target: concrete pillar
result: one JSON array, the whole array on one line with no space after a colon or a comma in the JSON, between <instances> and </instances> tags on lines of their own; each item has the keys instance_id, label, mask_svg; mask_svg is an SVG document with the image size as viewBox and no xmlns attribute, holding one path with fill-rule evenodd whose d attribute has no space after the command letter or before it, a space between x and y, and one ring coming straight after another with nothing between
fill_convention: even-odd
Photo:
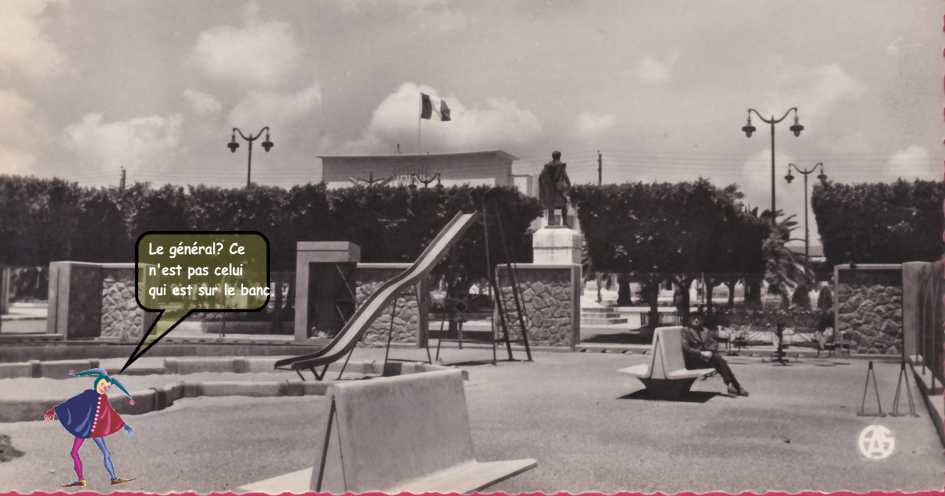
<instances>
[{"instance_id":1,"label":"concrete pillar","mask_svg":"<svg viewBox=\"0 0 945 496\"><path fill-rule=\"evenodd\" d=\"M66 261L50 263L49 299L47 321L47 333L63 335L66 339L75 338L92 338L99 337L101 333L102 295L102 264Z\"/></svg>"},{"instance_id":2,"label":"concrete pillar","mask_svg":"<svg viewBox=\"0 0 945 496\"><path fill-rule=\"evenodd\" d=\"M311 317L312 310L317 309L319 314L325 319L321 324L330 326L329 317L335 315L334 302L334 295L341 291L347 292L347 289L337 287L338 281L335 277L319 277L317 281L313 276L317 274L323 276L336 273L335 264L355 264L360 261L360 248L357 244L341 241L314 242L309 241L297 242L295 298L295 313L294 332L296 340L307 340L311 329L315 324ZM321 268L312 264L324 264Z\"/></svg>"},{"instance_id":3,"label":"concrete pillar","mask_svg":"<svg viewBox=\"0 0 945 496\"><path fill-rule=\"evenodd\" d=\"M12 267L4 266L0 268L0 315L9 313L9 308L11 296L11 281Z\"/></svg>"},{"instance_id":4,"label":"concrete pillar","mask_svg":"<svg viewBox=\"0 0 945 496\"><path fill-rule=\"evenodd\" d=\"M930 263L926 262L907 262L902 264L903 312L903 343L905 355L911 357L917 354L921 322L919 313L922 282L928 275Z\"/></svg>"}]
</instances>

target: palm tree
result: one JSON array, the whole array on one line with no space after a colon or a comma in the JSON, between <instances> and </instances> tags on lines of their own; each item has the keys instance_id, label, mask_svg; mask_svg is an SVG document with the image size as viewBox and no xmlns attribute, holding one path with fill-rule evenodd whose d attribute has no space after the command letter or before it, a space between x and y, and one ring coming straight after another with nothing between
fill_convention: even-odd
<instances>
[{"instance_id":1,"label":"palm tree","mask_svg":"<svg viewBox=\"0 0 945 496\"><path fill-rule=\"evenodd\" d=\"M791 289L799 284L809 285L811 279L806 262L802 256L795 255L786 245L788 241L792 241L791 233L798 227L793 215L777 220L779 216L784 214L780 211L775 211L775 227L763 243L763 250L765 262L765 279L770 288L774 288L779 294L782 308L787 309L791 302L790 297Z\"/></svg>"}]
</instances>

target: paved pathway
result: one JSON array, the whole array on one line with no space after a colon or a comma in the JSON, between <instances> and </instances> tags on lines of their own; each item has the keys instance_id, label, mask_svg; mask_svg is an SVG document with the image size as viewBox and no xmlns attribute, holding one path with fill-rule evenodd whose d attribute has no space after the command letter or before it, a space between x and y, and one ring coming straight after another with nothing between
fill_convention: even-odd
<instances>
[{"instance_id":1,"label":"paved pathway","mask_svg":"<svg viewBox=\"0 0 945 496\"><path fill-rule=\"evenodd\" d=\"M465 384L477 457L483 460L528 457L538 458L539 467L489 489L505 492L575 490L701 491L822 490L923 490L941 488L945 457L925 410L920 410L921 418L859 417L855 414L862 392L867 362L853 359L807 360L785 368L746 358L732 358L734 370L752 394L746 399L718 395L722 384L717 377L697 384L685 402L647 400L636 380L616 373L615 369L647 359L638 355L537 352L535 363L466 364L471 379ZM132 439L120 434L108 438L120 474L140 478L122 489L163 492L173 490L220 491L311 465L317 453L316 424L324 419L324 398L230 398L188 398L163 411L128 417L138 434ZM58 425L39 422L0 423L0 433L9 434L25 456L0 465L0 490L51 491L72 477L68 452L72 440ZM867 461L854 446L859 431L874 422L888 426L896 435L897 451L885 461ZM110 491L94 445L82 448L91 490ZM898 370L895 364L877 363L877 375L885 408L891 402ZM455 363L487 359L489 351L447 349L442 358ZM351 360L382 359L383 349L359 349ZM422 350L394 349L392 358L424 357Z\"/></svg>"}]
</instances>

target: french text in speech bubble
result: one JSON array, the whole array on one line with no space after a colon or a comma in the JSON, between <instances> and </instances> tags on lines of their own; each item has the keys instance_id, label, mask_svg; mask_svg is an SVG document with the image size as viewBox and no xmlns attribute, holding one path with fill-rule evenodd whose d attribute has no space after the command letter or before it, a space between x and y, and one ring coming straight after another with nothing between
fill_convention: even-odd
<instances>
[{"instance_id":1,"label":"french text in speech bubble","mask_svg":"<svg viewBox=\"0 0 945 496\"><path fill-rule=\"evenodd\" d=\"M161 312L150 328L146 332L123 367L122 372L171 331L192 312L256 311L264 308L268 302L270 293L269 276L269 248L267 239L258 232L158 231L144 233L138 240L136 248L136 298L139 306L146 310Z\"/></svg>"}]
</instances>

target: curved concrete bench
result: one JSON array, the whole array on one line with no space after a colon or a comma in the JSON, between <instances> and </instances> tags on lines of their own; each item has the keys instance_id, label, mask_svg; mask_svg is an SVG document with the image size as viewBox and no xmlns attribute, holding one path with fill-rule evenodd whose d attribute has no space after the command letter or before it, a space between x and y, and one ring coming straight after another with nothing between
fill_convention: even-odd
<instances>
[{"instance_id":1,"label":"curved concrete bench","mask_svg":"<svg viewBox=\"0 0 945 496\"><path fill-rule=\"evenodd\" d=\"M537 466L535 459L525 459L479 463L474 456L461 370L448 370L402 376L332 384L328 392L331 399L328 420L318 439L323 443L314 467L294 472L240 487L240 492L297 493L314 491L353 492L382 491L388 493L456 492L463 493L476 491Z\"/></svg>"},{"instance_id":2,"label":"curved concrete bench","mask_svg":"<svg viewBox=\"0 0 945 496\"><path fill-rule=\"evenodd\" d=\"M682 348L682 333L683 327L679 326L657 328L654 333L651 349L651 360L649 364L641 364L621 369L617 371L638 378L650 392L656 396L670 398L676 398L689 391L695 380L708 377L717 373L714 369L697 369L691 370L686 368Z\"/></svg>"}]
</instances>

